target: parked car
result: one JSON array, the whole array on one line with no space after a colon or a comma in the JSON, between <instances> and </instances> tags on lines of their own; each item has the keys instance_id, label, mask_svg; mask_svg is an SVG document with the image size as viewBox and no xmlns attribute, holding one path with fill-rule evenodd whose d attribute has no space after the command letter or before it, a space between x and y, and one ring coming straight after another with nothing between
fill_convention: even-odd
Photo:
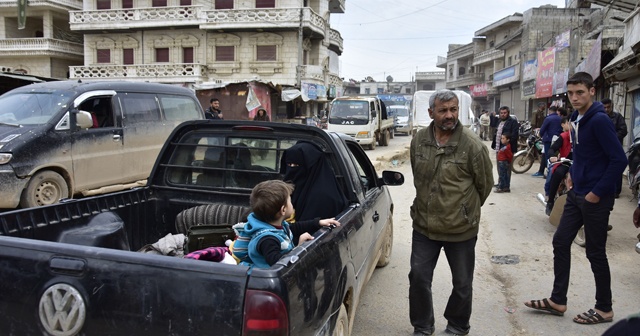
<instances>
[{"instance_id":1,"label":"parked car","mask_svg":"<svg viewBox=\"0 0 640 336\"><path fill-rule=\"evenodd\" d=\"M0 96L0 163L0 208L32 207L53 204L62 199L82 195L86 196L116 191L143 185L163 144L176 125L186 120L204 119L203 111L193 92L187 89L169 85L134 82L98 82L58 81L30 85L17 88Z\"/></svg>"}]
</instances>

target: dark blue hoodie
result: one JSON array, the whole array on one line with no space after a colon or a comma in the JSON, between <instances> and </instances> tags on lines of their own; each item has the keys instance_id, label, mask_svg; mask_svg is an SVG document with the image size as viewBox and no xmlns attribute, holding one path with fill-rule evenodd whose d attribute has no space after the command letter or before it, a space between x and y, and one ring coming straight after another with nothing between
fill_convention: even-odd
<instances>
[{"instance_id":1,"label":"dark blue hoodie","mask_svg":"<svg viewBox=\"0 0 640 336\"><path fill-rule=\"evenodd\" d=\"M625 153L617 138L614 126L606 113L602 104L596 101L591 106L580 120L576 124L575 122L579 114L577 110L573 112L570 119L572 122L573 164L570 169L574 192L579 195L585 195L591 192L600 197L611 196L615 194L617 181L628 163Z\"/></svg>"}]
</instances>

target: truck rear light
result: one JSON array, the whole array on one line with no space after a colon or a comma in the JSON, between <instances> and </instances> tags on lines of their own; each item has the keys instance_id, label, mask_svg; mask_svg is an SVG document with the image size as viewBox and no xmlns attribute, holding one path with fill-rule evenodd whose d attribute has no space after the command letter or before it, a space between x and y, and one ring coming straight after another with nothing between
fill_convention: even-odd
<instances>
[{"instance_id":1,"label":"truck rear light","mask_svg":"<svg viewBox=\"0 0 640 336\"><path fill-rule=\"evenodd\" d=\"M243 336L259 335L264 336L281 336L288 335L288 316L284 302L279 297L272 293L264 291L251 290L247 290L244 305L244 319Z\"/></svg>"}]
</instances>

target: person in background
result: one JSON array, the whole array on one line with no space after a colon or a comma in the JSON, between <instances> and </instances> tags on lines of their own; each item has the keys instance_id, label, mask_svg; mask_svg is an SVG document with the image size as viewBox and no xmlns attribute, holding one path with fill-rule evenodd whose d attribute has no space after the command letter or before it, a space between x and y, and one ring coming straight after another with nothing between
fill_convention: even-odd
<instances>
[{"instance_id":1,"label":"person in background","mask_svg":"<svg viewBox=\"0 0 640 336\"><path fill-rule=\"evenodd\" d=\"M496 135L497 127L499 125L500 121L500 119L498 115L493 111L491 111L489 116L490 118L490 138L488 138L492 140L494 139Z\"/></svg>"},{"instance_id":2,"label":"person in background","mask_svg":"<svg viewBox=\"0 0 640 336\"><path fill-rule=\"evenodd\" d=\"M614 313L612 308L611 275L606 252L608 218L614 206L615 181L625 168L627 163L625 154L617 139L615 130L601 103L593 100L595 89L592 76L585 72L577 72L567 80L567 95L575 110L571 115L573 147L573 162L569 172L571 180L563 213L558 227L553 237L553 246L554 280L552 293L549 298L524 302L524 306L562 317L567 309L567 297L570 281L571 249L574 240L580 228L584 227L586 250L586 255L590 263L595 282L595 307L584 312L573 318L574 322L580 324L599 324L613 321Z\"/></svg>"},{"instance_id":3,"label":"person in background","mask_svg":"<svg viewBox=\"0 0 640 336\"><path fill-rule=\"evenodd\" d=\"M469 334L472 308L472 293L475 258L475 250L482 206L491 191L493 180L492 165L487 148L475 133L461 124L458 119L459 103L457 96L451 90L438 90L430 98L428 111L432 121L429 126L418 131L410 143L410 160L413 173L416 195L410 208L413 227L409 279L409 298L410 322L414 329L414 335L432 335L435 329L432 288L433 272L443 248L451 270L453 288L444 313L447 323L446 332L461 335Z\"/></svg>"},{"instance_id":4,"label":"person in background","mask_svg":"<svg viewBox=\"0 0 640 336\"><path fill-rule=\"evenodd\" d=\"M538 107L536 111L534 111L531 117L530 123L533 130L538 129L541 127L544 120L545 116L546 103L540 101L537 105Z\"/></svg>"},{"instance_id":5,"label":"person in background","mask_svg":"<svg viewBox=\"0 0 640 336\"><path fill-rule=\"evenodd\" d=\"M489 112L486 110L482 110L482 113L479 119L481 129L480 136L482 140L486 141L490 139L490 127L491 117L489 116Z\"/></svg>"},{"instance_id":6,"label":"person in background","mask_svg":"<svg viewBox=\"0 0 640 336\"><path fill-rule=\"evenodd\" d=\"M550 163L556 163L560 158L572 159L571 150L571 138L570 134L571 124L568 117L564 116L561 120L561 124L563 131L557 139L551 145L549 153L550 157L549 159ZM548 197L545 211L548 217L553 209L557 192L561 182L569 171L569 166L560 163L554 165L548 175L547 182L545 185L545 193Z\"/></svg>"},{"instance_id":7,"label":"person in background","mask_svg":"<svg viewBox=\"0 0 640 336\"><path fill-rule=\"evenodd\" d=\"M510 193L510 166L513 159L513 153L511 149L510 141L511 135L507 132L503 132L501 138L501 143L502 145L498 152L497 156L497 160L499 175L499 179L498 186L494 192L499 193Z\"/></svg>"},{"instance_id":8,"label":"person in background","mask_svg":"<svg viewBox=\"0 0 640 336\"><path fill-rule=\"evenodd\" d=\"M220 109L220 106L219 99L215 98L211 98L210 103L210 107L205 110L205 115L206 119L223 119L223 115Z\"/></svg>"},{"instance_id":9,"label":"person in background","mask_svg":"<svg viewBox=\"0 0 640 336\"><path fill-rule=\"evenodd\" d=\"M607 114L612 122L613 122L617 137L621 145L623 144L623 139L628 133L626 124L625 119L620 113L614 111L612 106L612 102L610 98L605 98L601 100L601 101ZM621 192L622 186L622 175L620 175L616 185L616 193L615 198L619 198Z\"/></svg>"},{"instance_id":10,"label":"person in background","mask_svg":"<svg viewBox=\"0 0 640 336\"><path fill-rule=\"evenodd\" d=\"M554 136L558 136L562 133L561 118L557 113L557 108L553 106L549 108L547 117L544 120L541 128L540 129L540 135L542 138L544 148L544 152L542 157L540 161L539 171L531 175L534 177L544 177L544 171L547 166L547 162L550 156L549 149Z\"/></svg>"},{"instance_id":11,"label":"person in background","mask_svg":"<svg viewBox=\"0 0 640 336\"><path fill-rule=\"evenodd\" d=\"M496 135L491 144L491 148L495 150L496 160L497 162L497 156L500 149L503 145L501 143L501 135L504 133L510 133L510 140L511 149L516 148L517 151L518 146L517 142L519 134L519 126L518 122L514 119L510 117L510 109L506 106L502 106L499 110L500 120L496 131ZM509 170L508 174L511 174L511 170ZM496 184L495 187L499 187Z\"/></svg>"},{"instance_id":12,"label":"person in background","mask_svg":"<svg viewBox=\"0 0 640 336\"><path fill-rule=\"evenodd\" d=\"M270 121L269 117L265 109L261 108L259 108L256 113L253 119L255 121Z\"/></svg>"}]
</instances>

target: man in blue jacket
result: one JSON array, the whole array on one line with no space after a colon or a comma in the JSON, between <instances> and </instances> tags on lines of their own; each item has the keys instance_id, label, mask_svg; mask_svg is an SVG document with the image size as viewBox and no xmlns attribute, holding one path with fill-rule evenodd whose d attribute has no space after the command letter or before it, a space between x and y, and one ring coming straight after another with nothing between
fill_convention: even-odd
<instances>
[{"instance_id":1,"label":"man in blue jacket","mask_svg":"<svg viewBox=\"0 0 640 336\"><path fill-rule=\"evenodd\" d=\"M624 151L618 141L614 127L600 102L593 102L595 91L592 76L584 72L577 72L567 82L567 93L571 103L576 110L572 114L570 119L572 123L573 163L570 169L570 176L572 181L560 223L553 238L554 256L554 283L551 298L524 302L527 307L548 312L554 315L562 316L567 309L567 295L570 275L571 245L580 228L584 226L586 245L586 255L589 260L595 280L596 294L596 306L573 318L574 322L581 324L594 324L612 321L614 314L612 309L611 276L606 252L607 230L610 213L614 204L617 178L625 168L627 161Z\"/></svg>"}]
</instances>

